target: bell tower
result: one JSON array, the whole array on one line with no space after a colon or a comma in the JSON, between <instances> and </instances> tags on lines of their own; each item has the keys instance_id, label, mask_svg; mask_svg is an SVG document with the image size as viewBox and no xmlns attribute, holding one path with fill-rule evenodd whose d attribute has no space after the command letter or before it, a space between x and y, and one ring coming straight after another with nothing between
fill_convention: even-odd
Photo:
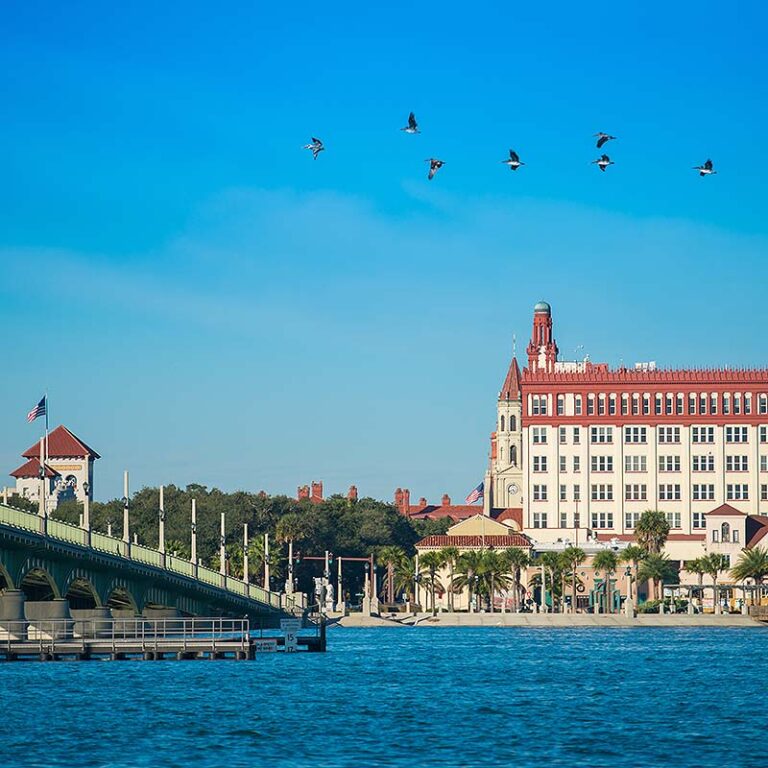
<instances>
[{"instance_id":1,"label":"bell tower","mask_svg":"<svg viewBox=\"0 0 768 768\"><path fill-rule=\"evenodd\" d=\"M527 348L528 363L530 371L539 370L553 372L559 351L553 337L553 325L550 306L547 302L541 301L536 304L534 308L533 326L531 339Z\"/></svg>"}]
</instances>

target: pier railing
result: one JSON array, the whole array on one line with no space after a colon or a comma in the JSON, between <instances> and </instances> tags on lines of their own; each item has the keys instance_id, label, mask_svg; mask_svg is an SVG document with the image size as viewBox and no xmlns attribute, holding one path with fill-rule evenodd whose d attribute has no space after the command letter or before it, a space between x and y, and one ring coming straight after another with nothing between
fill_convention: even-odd
<instances>
[{"instance_id":1,"label":"pier railing","mask_svg":"<svg viewBox=\"0 0 768 768\"><path fill-rule=\"evenodd\" d=\"M9 526L139 563L148 565L198 580L206 584L267 605L276 610L282 608L288 611L302 610L303 594L284 595L221 573L172 554L161 552L141 544L129 542L103 533L79 527L65 522L0 504L0 523Z\"/></svg>"}]
</instances>

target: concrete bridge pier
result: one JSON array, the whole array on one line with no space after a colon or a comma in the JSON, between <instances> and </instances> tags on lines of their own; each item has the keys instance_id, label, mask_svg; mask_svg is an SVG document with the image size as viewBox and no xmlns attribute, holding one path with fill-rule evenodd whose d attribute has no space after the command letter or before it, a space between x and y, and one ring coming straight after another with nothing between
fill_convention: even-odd
<instances>
[{"instance_id":1,"label":"concrete bridge pier","mask_svg":"<svg viewBox=\"0 0 768 768\"><path fill-rule=\"evenodd\" d=\"M59 640L71 638L73 622L70 614L69 603L65 598L56 598L52 600L37 602L26 602L25 609L26 618L29 622L28 635L29 640Z\"/></svg>"},{"instance_id":2,"label":"concrete bridge pier","mask_svg":"<svg viewBox=\"0 0 768 768\"><path fill-rule=\"evenodd\" d=\"M101 606L90 609L70 609L71 615L74 621L72 630L75 637L95 638L109 636L111 633L111 628L112 610L107 606Z\"/></svg>"},{"instance_id":3,"label":"concrete bridge pier","mask_svg":"<svg viewBox=\"0 0 768 768\"><path fill-rule=\"evenodd\" d=\"M26 640L25 607L26 596L22 590L9 589L0 595L0 640Z\"/></svg>"}]
</instances>

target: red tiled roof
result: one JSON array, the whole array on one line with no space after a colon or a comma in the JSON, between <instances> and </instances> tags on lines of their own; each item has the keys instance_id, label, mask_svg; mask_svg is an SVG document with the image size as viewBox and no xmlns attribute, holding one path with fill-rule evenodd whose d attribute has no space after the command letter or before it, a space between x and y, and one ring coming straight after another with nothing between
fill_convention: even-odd
<instances>
[{"instance_id":1,"label":"red tiled roof","mask_svg":"<svg viewBox=\"0 0 768 768\"><path fill-rule=\"evenodd\" d=\"M757 545L768 533L768 517L759 515L752 515L748 517L747 524L748 524L747 533L748 540L745 545L746 548L751 548ZM752 528L752 521L760 526L750 534L750 528Z\"/></svg>"},{"instance_id":2,"label":"red tiled roof","mask_svg":"<svg viewBox=\"0 0 768 768\"><path fill-rule=\"evenodd\" d=\"M17 478L39 478L40 474L40 462L38 458L33 458L9 474L11 476ZM45 476L49 478L56 477L59 473L53 470L48 466L46 464L45 472Z\"/></svg>"},{"instance_id":3,"label":"red tiled roof","mask_svg":"<svg viewBox=\"0 0 768 768\"><path fill-rule=\"evenodd\" d=\"M707 515L726 516L737 516L746 517L746 513L741 512L730 505L725 503L707 513Z\"/></svg>"},{"instance_id":4,"label":"red tiled roof","mask_svg":"<svg viewBox=\"0 0 768 768\"><path fill-rule=\"evenodd\" d=\"M521 396L520 382L521 378L520 370L516 358L513 357L500 393L499 399L504 400L518 400Z\"/></svg>"},{"instance_id":5,"label":"red tiled roof","mask_svg":"<svg viewBox=\"0 0 768 768\"><path fill-rule=\"evenodd\" d=\"M507 520L511 520L517 523L520 529L522 529L522 508L508 508L500 511L496 510L491 515L499 522L503 522Z\"/></svg>"},{"instance_id":6,"label":"red tiled roof","mask_svg":"<svg viewBox=\"0 0 768 768\"><path fill-rule=\"evenodd\" d=\"M435 519L450 518L456 520L463 520L478 514L482 514L482 506L474 505L448 505L442 506L428 505L425 507L411 507L411 509L417 509L418 511L410 513L410 517L414 519Z\"/></svg>"},{"instance_id":7,"label":"red tiled roof","mask_svg":"<svg viewBox=\"0 0 768 768\"><path fill-rule=\"evenodd\" d=\"M48 439L48 458L84 458L89 455L95 459L101 458L95 451L83 442L62 425L50 432ZM39 441L21 455L26 458L39 457L40 453Z\"/></svg>"},{"instance_id":8,"label":"red tiled roof","mask_svg":"<svg viewBox=\"0 0 768 768\"><path fill-rule=\"evenodd\" d=\"M442 548L452 546L460 548L482 548L508 548L513 547L530 548L531 544L526 536L516 533L506 535L460 535L456 536L438 535L428 536L416 543L416 548Z\"/></svg>"},{"instance_id":9,"label":"red tiled roof","mask_svg":"<svg viewBox=\"0 0 768 768\"><path fill-rule=\"evenodd\" d=\"M620 368L610 371L606 364L587 364L584 371L565 371L549 372L545 370L524 368L523 381L524 385L554 383L605 383L641 385L645 384L700 383L711 385L731 383L751 383L768 384L768 369L740 369L736 368L722 369L670 369L658 368L651 370L639 370L632 368Z\"/></svg>"}]
</instances>

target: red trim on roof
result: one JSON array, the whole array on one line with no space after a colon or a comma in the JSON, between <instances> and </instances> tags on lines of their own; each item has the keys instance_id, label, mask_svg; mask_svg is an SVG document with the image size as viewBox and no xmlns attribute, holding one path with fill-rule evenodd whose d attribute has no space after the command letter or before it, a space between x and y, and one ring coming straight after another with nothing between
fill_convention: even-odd
<instances>
[{"instance_id":1,"label":"red trim on roof","mask_svg":"<svg viewBox=\"0 0 768 768\"><path fill-rule=\"evenodd\" d=\"M61 425L48 434L48 458L85 458L89 456L95 459L99 459L100 455L78 438L65 426ZM21 455L26 458L39 457L40 453L39 441Z\"/></svg>"},{"instance_id":2,"label":"red trim on roof","mask_svg":"<svg viewBox=\"0 0 768 768\"><path fill-rule=\"evenodd\" d=\"M730 505L725 503L705 514L707 515L726 516L736 516L747 517L746 513L741 512Z\"/></svg>"},{"instance_id":3,"label":"red trim on roof","mask_svg":"<svg viewBox=\"0 0 768 768\"><path fill-rule=\"evenodd\" d=\"M9 474L11 476L18 479L27 478L39 478L40 474L40 462L38 458L33 458ZM52 478L57 476L60 474L52 469L46 464L45 473L46 478Z\"/></svg>"},{"instance_id":4,"label":"red trim on roof","mask_svg":"<svg viewBox=\"0 0 768 768\"><path fill-rule=\"evenodd\" d=\"M434 535L426 537L415 544L417 548L442 548L452 546L460 548L476 547L495 548L508 548L513 547L530 548L531 544L528 538L521 534L513 533L508 535L461 535L454 536L446 535Z\"/></svg>"},{"instance_id":5,"label":"red trim on roof","mask_svg":"<svg viewBox=\"0 0 768 768\"><path fill-rule=\"evenodd\" d=\"M524 368L522 378L523 384L588 383L606 383L635 385L683 383L714 385L729 383L755 383L768 385L768 369L672 369L638 370L627 368L609 370L606 364L587 364L586 370L582 372L548 372L544 369L536 369Z\"/></svg>"},{"instance_id":6,"label":"red trim on roof","mask_svg":"<svg viewBox=\"0 0 768 768\"><path fill-rule=\"evenodd\" d=\"M514 356L508 370L506 377L499 395L499 400L519 400L521 397L521 373L516 359Z\"/></svg>"},{"instance_id":7,"label":"red trim on roof","mask_svg":"<svg viewBox=\"0 0 768 768\"><path fill-rule=\"evenodd\" d=\"M413 519L435 519L450 518L456 520L462 520L482 513L482 506L472 505L447 505L441 506L429 505L425 507L410 507L419 511L410 511L410 517Z\"/></svg>"}]
</instances>

